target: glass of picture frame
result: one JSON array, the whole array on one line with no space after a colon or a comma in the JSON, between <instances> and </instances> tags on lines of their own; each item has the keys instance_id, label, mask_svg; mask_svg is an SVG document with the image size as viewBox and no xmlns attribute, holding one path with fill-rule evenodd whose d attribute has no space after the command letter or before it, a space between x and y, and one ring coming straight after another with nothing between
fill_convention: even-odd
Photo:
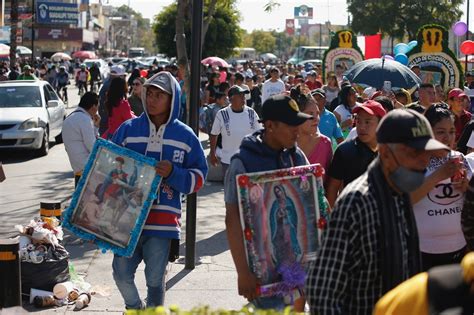
<instances>
[{"instance_id":1,"label":"glass of picture frame","mask_svg":"<svg viewBox=\"0 0 474 315\"><path fill-rule=\"evenodd\" d=\"M306 276L305 265L314 258L319 245L321 233L326 225L328 213L324 193L322 178L324 171L320 164L309 165L271 171L241 174L237 178L239 207L247 257L250 268L260 281L259 292L261 296L296 296L295 291L301 292L304 287L304 280Z\"/></svg>"},{"instance_id":2,"label":"glass of picture frame","mask_svg":"<svg viewBox=\"0 0 474 315\"><path fill-rule=\"evenodd\" d=\"M71 203L63 217L63 226L81 238L87 240L95 242L99 247L105 250L111 250L116 254L127 257L132 256L153 201L156 197L161 178L155 171L156 160L102 139L98 139L94 146L77 187L73 195Z\"/></svg>"}]
</instances>

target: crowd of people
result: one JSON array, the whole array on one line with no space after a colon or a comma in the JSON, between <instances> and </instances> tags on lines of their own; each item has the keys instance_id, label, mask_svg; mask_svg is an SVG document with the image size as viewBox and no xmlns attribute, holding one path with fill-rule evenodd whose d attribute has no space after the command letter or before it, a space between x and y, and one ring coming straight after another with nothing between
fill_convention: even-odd
<instances>
[{"instance_id":1,"label":"crowd of people","mask_svg":"<svg viewBox=\"0 0 474 315\"><path fill-rule=\"evenodd\" d=\"M278 309L290 303L301 312L307 303L314 314L371 314L378 300L385 294L412 276L438 266L460 263L468 252L474 249L474 198L468 189L474 190L474 180L470 182L474 163L474 142L472 117L474 90L474 74L467 72L465 89L453 87L445 91L428 82L411 90L399 89L389 91L356 85L331 72L322 80L321 68L286 65L258 67L249 62L232 69L209 66L203 69L201 91L199 129L209 135L210 151L207 164L202 147L191 129L185 125L186 111L182 74L177 67L159 68L151 77L135 70L129 77L122 66L113 66L98 95L90 91L84 94L77 110L66 119L63 140L76 176L80 177L95 138L99 135L118 144L157 159L157 173L163 177L158 198L154 203L133 258L115 256L113 264L114 278L128 308L144 308L132 278L140 261L145 260L148 291L147 306L161 305L164 298L163 280L168 256L151 254L168 252L172 246L171 239L179 240L181 207L179 195L194 192L201 188L209 168L222 167L226 210L226 223L229 246L238 275L238 292L257 307ZM257 295L258 281L246 261L243 227L240 218L236 178L239 174L274 170L317 163L324 168L325 196L330 212L315 261L306 262L308 275L304 292L298 299L289 301L280 296L262 297ZM86 128L91 132L83 133L80 128Z\"/></svg>"},{"instance_id":2,"label":"crowd of people","mask_svg":"<svg viewBox=\"0 0 474 315\"><path fill-rule=\"evenodd\" d=\"M222 76L223 69L208 67L209 81L203 88L200 130L209 134L211 147L211 169L220 163L223 167L227 233L238 276L239 293L259 307L282 307L289 302L278 296L270 298L259 297L256 292L258 280L251 272L244 253L244 237L239 216L236 178L238 174L279 169L299 165L320 163L326 171L324 178L325 193L331 212L315 261L308 264L309 273L304 297L292 302L296 310L303 310L305 299L314 314L371 314L378 299L404 281L420 272L444 265L459 264L468 252L474 249L474 212L465 196L472 174L473 154L467 154L474 142L471 119L474 101L474 73L466 72L464 88L452 87L444 91L441 85L425 83L410 90L401 88L388 91L350 83L330 71L322 81L319 68L306 69L300 66L275 66L261 69L245 63L240 69ZM260 122L259 131L254 131L255 118Z\"/></svg>"}]
</instances>

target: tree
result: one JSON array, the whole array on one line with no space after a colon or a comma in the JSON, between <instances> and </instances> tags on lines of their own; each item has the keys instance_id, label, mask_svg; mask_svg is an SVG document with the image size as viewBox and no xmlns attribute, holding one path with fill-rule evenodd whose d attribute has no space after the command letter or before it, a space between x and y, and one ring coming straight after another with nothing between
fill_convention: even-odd
<instances>
[{"instance_id":1,"label":"tree","mask_svg":"<svg viewBox=\"0 0 474 315\"><path fill-rule=\"evenodd\" d=\"M256 30L254 30L250 35L252 39L252 45L251 47L255 48L257 52L262 53L271 52L275 51L276 41L276 39L272 33L268 31Z\"/></svg>"},{"instance_id":2,"label":"tree","mask_svg":"<svg viewBox=\"0 0 474 315\"><path fill-rule=\"evenodd\" d=\"M436 0L402 0L396 1L360 0L348 0L348 10L352 17L351 27L355 33L370 34L374 34L378 32L388 35L392 37L402 39L406 34L411 39L415 39L417 31L422 25L435 23L443 26L449 29L451 25L461 17L462 11L458 8L463 2L463 0L442 1Z\"/></svg>"},{"instance_id":3,"label":"tree","mask_svg":"<svg viewBox=\"0 0 474 315\"><path fill-rule=\"evenodd\" d=\"M203 48L202 52L203 58L209 56L219 56L223 58L231 56L233 52L233 48L239 46L241 30L239 24L239 14L233 5L228 5L228 1L214 1L209 2L205 7L204 12L205 16L203 26ZM185 43L188 56L190 52L191 35L192 36L190 28L191 22L191 16L189 10L191 4L184 0L181 0L177 2L182 5L180 14L178 16L178 4L174 3L165 8L161 13L156 16L153 27L156 37L156 41L160 52L164 53L168 56L177 56L175 37L178 17L182 16L183 22L183 28L185 36ZM211 18L208 14L212 8L212 2L215 2L214 11Z\"/></svg>"}]
</instances>

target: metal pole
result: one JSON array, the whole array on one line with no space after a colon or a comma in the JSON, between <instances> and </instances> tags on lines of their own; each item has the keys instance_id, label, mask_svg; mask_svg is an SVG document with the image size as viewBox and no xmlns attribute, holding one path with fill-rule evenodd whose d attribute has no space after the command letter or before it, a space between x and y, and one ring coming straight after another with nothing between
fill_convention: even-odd
<instances>
[{"instance_id":1,"label":"metal pole","mask_svg":"<svg viewBox=\"0 0 474 315\"><path fill-rule=\"evenodd\" d=\"M11 29L10 38L10 70L11 70L15 69L16 71L15 65L17 61L16 56L16 50L17 46L16 42L18 25L18 0L12 0L11 3L11 8L10 27L11 25L10 31Z\"/></svg>"},{"instance_id":2,"label":"metal pole","mask_svg":"<svg viewBox=\"0 0 474 315\"><path fill-rule=\"evenodd\" d=\"M193 3L192 28L191 51L191 71L190 94L190 125L196 135L199 135L198 121L200 90L200 62L202 53L201 50L202 23L203 17L203 0L194 0ZM197 196L195 192L187 197L186 226L186 249L185 268L191 270L195 268L195 254L196 232L197 202Z\"/></svg>"},{"instance_id":3,"label":"metal pole","mask_svg":"<svg viewBox=\"0 0 474 315\"><path fill-rule=\"evenodd\" d=\"M467 25L466 40L469 40L469 14L470 0L467 0L467 11L466 16L467 20L466 22ZM465 58L465 72L469 71L468 70L468 64L467 66L468 60L468 55L466 55Z\"/></svg>"},{"instance_id":4,"label":"metal pole","mask_svg":"<svg viewBox=\"0 0 474 315\"><path fill-rule=\"evenodd\" d=\"M34 42L35 38L34 22L35 20L35 0L32 0L32 16L31 33L31 43L32 57L31 55L32 63L33 63L35 56Z\"/></svg>"}]
</instances>

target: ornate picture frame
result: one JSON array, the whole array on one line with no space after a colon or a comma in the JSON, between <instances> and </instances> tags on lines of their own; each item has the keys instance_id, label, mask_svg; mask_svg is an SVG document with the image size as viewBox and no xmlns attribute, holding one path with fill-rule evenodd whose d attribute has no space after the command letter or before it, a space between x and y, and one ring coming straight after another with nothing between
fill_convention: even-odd
<instances>
[{"instance_id":1,"label":"ornate picture frame","mask_svg":"<svg viewBox=\"0 0 474 315\"><path fill-rule=\"evenodd\" d=\"M303 290L306 276L305 265L315 258L316 251L319 245L321 232L325 227L328 214L322 181L324 170L321 165L316 164L272 171L242 174L237 176L239 208L240 212L247 257L250 268L260 281L259 294L263 296L270 296L295 297Z\"/></svg>"},{"instance_id":2,"label":"ornate picture frame","mask_svg":"<svg viewBox=\"0 0 474 315\"><path fill-rule=\"evenodd\" d=\"M156 173L155 168L156 160L142 155L136 152L99 138L94 146L74 194L70 205L63 216L63 226L81 238L94 242L105 251L110 249L116 254L127 257L132 256L153 201L157 196L157 192L161 179Z\"/></svg>"}]
</instances>

